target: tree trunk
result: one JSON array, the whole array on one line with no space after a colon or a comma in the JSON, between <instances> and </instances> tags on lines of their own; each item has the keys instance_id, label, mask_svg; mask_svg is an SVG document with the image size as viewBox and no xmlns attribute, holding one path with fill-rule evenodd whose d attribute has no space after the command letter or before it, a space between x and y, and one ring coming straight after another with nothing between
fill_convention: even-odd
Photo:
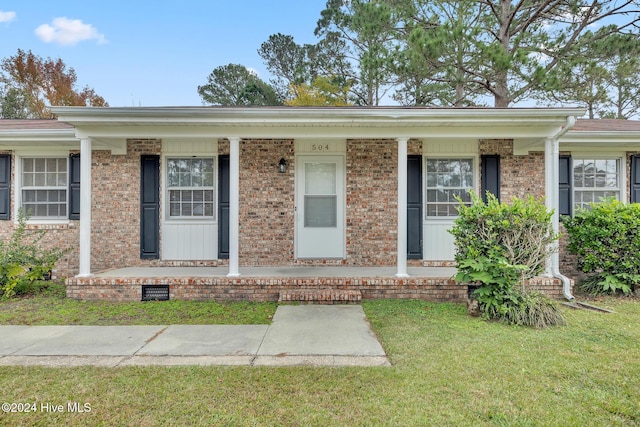
<instances>
[{"instance_id":1,"label":"tree trunk","mask_svg":"<svg viewBox=\"0 0 640 427\"><path fill-rule=\"evenodd\" d=\"M494 107L499 108L507 108L511 102L508 89L508 67L505 69L496 69L495 77L494 98ZM505 54L509 51L510 38L509 29L511 9L511 0L500 0L500 16L498 17L500 24L498 35L499 43ZM498 67L504 66L504 64L499 64Z\"/></svg>"}]
</instances>

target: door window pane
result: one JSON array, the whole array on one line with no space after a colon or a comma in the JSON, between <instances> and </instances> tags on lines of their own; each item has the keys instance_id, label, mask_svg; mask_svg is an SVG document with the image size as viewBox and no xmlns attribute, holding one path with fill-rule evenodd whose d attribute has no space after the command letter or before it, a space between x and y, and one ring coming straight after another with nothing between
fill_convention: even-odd
<instances>
[{"instance_id":1,"label":"door window pane","mask_svg":"<svg viewBox=\"0 0 640 427\"><path fill-rule=\"evenodd\" d=\"M305 163L305 194L313 194L320 195L327 194L336 195L336 163Z\"/></svg>"},{"instance_id":2,"label":"door window pane","mask_svg":"<svg viewBox=\"0 0 640 427\"><path fill-rule=\"evenodd\" d=\"M337 227L337 196L305 196L304 219L304 227L328 227L333 228Z\"/></svg>"}]
</instances>

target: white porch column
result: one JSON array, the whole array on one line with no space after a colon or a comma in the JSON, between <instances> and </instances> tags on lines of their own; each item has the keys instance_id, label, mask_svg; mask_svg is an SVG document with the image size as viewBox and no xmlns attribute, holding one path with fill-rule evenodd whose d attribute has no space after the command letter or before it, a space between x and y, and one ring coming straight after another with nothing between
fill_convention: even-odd
<instances>
[{"instance_id":1,"label":"white porch column","mask_svg":"<svg viewBox=\"0 0 640 427\"><path fill-rule=\"evenodd\" d=\"M398 144L398 215L397 246L397 270L396 277L410 277L407 273L407 146L408 138L397 138Z\"/></svg>"},{"instance_id":2,"label":"white porch column","mask_svg":"<svg viewBox=\"0 0 640 427\"><path fill-rule=\"evenodd\" d=\"M548 210L553 211L552 218L552 222L553 232L557 234L559 231L559 190L558 186L559 178L559 143L557 138L547 138L545 141L545 203ZM557 241L553 244L556 250L547 262L546 271L546 275L551 277L553 271L559 267L559 255L557 250L558 244Z\"/></svg>"},{"instance_id":3,"label":"white porch column","mask_svg":"<svg viewBox=\"0 0 640 427\"><path fill-rule=\"evenodd\" d=\"M239 269L239 150L240 137L229 137L230 145L230 183L229 218L229 268L228 277L236 277L240 276Z\"/></svg>"},{"instance_id":4,"label":"white porch column","mask_svg":"<svg viewBox=\"0 0 640 427\"><path fill-rule=\"evenodd\" d=\"M92 170L91 172L92 156L92 141L88 138L82 138L80 150L80 218L79 233L80 237L79 248L79 272L78 277L88 277L92 276L91 269L91 201L92 197L91 186Z\"/></svg>"}]
</instances>

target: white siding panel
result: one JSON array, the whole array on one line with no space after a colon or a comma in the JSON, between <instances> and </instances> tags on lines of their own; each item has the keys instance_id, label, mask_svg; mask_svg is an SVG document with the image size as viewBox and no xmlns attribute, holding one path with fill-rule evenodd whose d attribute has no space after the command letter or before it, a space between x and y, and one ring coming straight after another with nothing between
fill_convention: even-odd
<instances>
[{"instance_id":1,"label":"white siding panel","mask_svg":"<svg viewBox=\"0 0 640 427\"><path fill-rule=\"evenodd\" d=\"M424 144L424 152L427 156L432 155L445 155L477 153L478 149L478 143L476 139L475 141L429 141Z\"/></svg>"},{"instance_id":2,"label":"white siding panel","mask_svg":"<svg viewBox=\"0 0 640 427\"><path fill-rule=\"evenodd\" d=\"M209 140L163 140L163 152L165 153L191 155L209 155L216 154L218 150L218 142L214 139Z\"/></svg>"},{"instance_id":3,"label":"white siding panel","mask_svg":"<svg viewBox=\"0 0 640 427\"><path fill-rule=\"evenodd\" d=\"M217 259L217 246L218 238L217 234L218 226L216 223L186 223L164 223L162 229L162 258L165 260L210 260Z\"/></svg>"},{"instance_id":4,"label":"white siding panel","mask_svg":"<svg viewBox=\"0 0 640 427\"><path fill-rule=\"evenodd\" d=\"M423 251L424 249L423 259L431 261L453 261L455 256L455 251L454 238L447 230L453 226L453 221L441 221L431 220L424 223L424 241Z\"/></svg>"}]
</instances>

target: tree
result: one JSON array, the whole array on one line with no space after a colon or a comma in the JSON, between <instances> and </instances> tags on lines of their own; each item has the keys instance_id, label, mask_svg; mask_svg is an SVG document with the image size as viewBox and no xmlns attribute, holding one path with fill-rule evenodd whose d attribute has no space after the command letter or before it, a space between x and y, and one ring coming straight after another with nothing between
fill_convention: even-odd
<instances>
[{"instance_id":1,"label":"tree","mask_svg":"<svg viewBox=\"0 0 640 427\"><path fill-rule=\"evenodd\" d=\"M304 83L296 85L289 90L292 95L292 99L285 101L285 104L291 106L346 106L351 105L348 100L348 88L342 86L333 82L331 78L324 76L318 76L310 84Z\"/></svg>"},{"instance_id":2,"label":"tree","mask_svg":"<svg viewBox=\"0 0 640 427\"><path fill-rule=\"evenodd\" d=\"M578 104L586 106L588 117L627 119L638 114L640 106L640 42L636 36L615 33L610 34L608 28L602 28L594 33L588 32L585 37L591 37L593 42L575 47L580 51L574 54L574 61L567 61L555 69L549 78L546 90L538 94L538 98L548 105ZM598 35L603 32L609 33L605 38Z\"/></svg>"},{"instance_id":3,"label":"tree","mask_svg":"<svg viewBox=\"0 0 640 427\"><path fill-rule=\"evenodd\" d=\"M540 91L553 90L554 71L579 62L594 38L587 35L590 27L616 17L620 23L599 33L600 39L612 33L630 30L639 20L636 0L613 2L601 0L521 0L514 2L506 0L464 0L460 1L440 0L388 0L402 10L403 26L411 32L406 45L411 52L429 52L431 80L448 84L456 93L451 98L458 102L463 94L469 94L472 100L480 95L493 98L494 107L507 107L521 100L530 98Z\"/></svg>"},{"instance_id":4,"label":"tree","mask_svg":"<svg viewBox=\"0 0 640 427\"><path fill-rule=\"evenodd\" d=\"M308 82L312 79L311 64L309 58L309 52L313 49L313 45L300 45L295 42L293 36L278 33L270 36L268 40L261 45L258 53L264 61L268 71L276 78L271 82L278 93L285 94L293 87Z\"/></svg>"},{"instance_id":5,"label":"tree","mask_svg":"<svg viewBox=\"0 0 640 427\"><path fill-rule=\"evenodd\" d=\"M14 119L25 119L29 118L29 100L27 95L23 93L20 89L9 88L6 93L2 95L0 102L1 109L0 113L0 117Z\"/></svg>"},{"instance_id":6,"label":"tree","mask_svg":"<svg viewBox=\"0 0 640 427\"><path fill-rule=\"evenodd\" d=\"M316 36L323 37L335 46L333 39L339 38L344 42L342 55L352 63L349 71L353 74L342 76L347 81L353 81L351 92L356 104L370 106L378 105L390 89L392 76L389 58L396 42L394 37L395 15L391 0L327 0L326 7L322 12L315 31Z\"/></svg>"},{"instance_id":7,"label":"tree","mask_svg":"<svg viewBox=\"0 0 640 427\"><path fill-rule=\"evenodd\" d=\"M198 87L197 90L204 103L216 105L235 106L262 105L280 105L281 102L273 87L261 80L256 73L239 64L230 64L222 66L216 67L207 78L207 84Z\"/></svg>"},{"instance_id":8,"label":"tree","mask_svg":"<svg viewBox=\"0 0 640 427\"><path fill-rule=\"evenodd\" d=\"M50 106L84 106L88 104L94 106L108 106L107 102L92 89L86 86L80 90L76 89L77 77L74 68L67 68L66 64L60 59L43 58L32 53L18 49L17 54L2 60L1 66L0 83L2 87L3 117L30 118L49 118L53 117L49 109Z\"/></svg>"},{"instance_id":9,"label":"tree","mask_svg":"<svg viewBox=\"0 0 640 427\"><path fill-rule=\"evenodd\" d=\"M472 69L478 60L474 45L480 27L469 24L477 21L483 9L477 8L474 0L463 0L455 2L436 0L430 2L407 0L396 0L400 24L397 29L398 37L401 43L394 56L394 72L396 76L396 91L392 98L404 105L421 105L464 106L479 104L479 90L466 70Z\"/></svg>"},{"instance_id":10,"label":"tree","mask_svg":"<svg viewBox=\"0 0 640 427\"><path fill-rule=\"evenodd\" d=\"M601 41L601 48L610 52L609 58L605 63L609 70L610 84L609 96L600 113L600 117L607 118L627 119L637 117L640 112L640 41L636 35L623 35L615 34L607 39Z\"/></svg>"}]
</instances>

